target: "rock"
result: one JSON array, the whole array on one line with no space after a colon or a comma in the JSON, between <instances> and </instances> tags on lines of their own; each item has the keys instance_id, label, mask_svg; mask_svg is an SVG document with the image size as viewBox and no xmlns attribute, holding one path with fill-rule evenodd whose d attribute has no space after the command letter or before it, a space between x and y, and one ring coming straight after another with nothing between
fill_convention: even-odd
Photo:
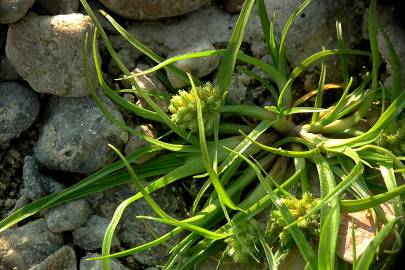
<instances>
[{"instance_id":1,"label":"rock","mask_svg":"<svg viewBox=\"0 0 405 270\"><path fill-rule=\"evenodd\" d=\"M304 270L306 265L306 262L302 256L300 251L297 246L294 246L288 253L280 263L277 268L280 270L288 270L292 269L297 270Z\"/></svg>"},{"instance_id":2,"label":"rock","mask_svg":"<svg viewBox=\"0 0 405 270\"><path fill-rule=\"evenodd\" d=\"M45 259L43 262L29 269L30 270L56 270L58 269L63 270L77 270L77 264L75 251L70 247L68 246L64 246L58 250Z\"/></svg>"},{"instance_id":3,"label":"rock","mask_svg":"<svg viewBox=\"0 0 405 270\"><path fill-rule=\"evenodd\" d=\"M6 24L13 23L19 20L24 17L27 12L31 7L35 1L36 0L0 0L0 23L2 24Z\"/></svg>"},{"instance_id":4,"label":"rock","mask_svg":"<svg viewBox=\"0 0 405 270\"><path fill-rule=\"evenodd\" d=\"M56 234L48 230L43 219L41 219L29 223L20 227L12 229L9 229L0 235L0 265L2 265L8 269L27 269L43 261L51 254L60 248L63 244L63 236L60 234Z\"/></svg>"},{"instance_id":5,"label":"rock","mask_svg":"<svg viewBox=\"0 0 405 270\"><path fill-rule=\"evenodd\" d=\"M92 261L88 261L87 259L101 256L101 254L95 253L89 253L87 256L83 257L80 261L80 270L97 270L101 269L101 262L100 260ZM113 259L112 260L111 258L110 263L111 270L130 270L124 266L120 263Z\"/></svg>"},{"instance_id":6,"label":"rock","mask_svg":"<svg viewBox=\"0 0 405 270\"><path fill-rule=\"evenodd\" d=\"M143 91L151 95L152 100L164 111L167 112L168 110L168 104L170 96L165 87L158 79L155 74L148 74L146 75L142 75L135 77L136 82ZM151 68L147 65L143 64L138 64L136 69L132 71L132 74L136 74ZM142 107L150 109L149 105L147 104L145 100L138 96L137 106L138 105ZM126 80L122 80L121 85L129 90L131 88L131 84Z\"/></svg>"},{"instance_id":7,"label":"rock","mask_svg":"<svg viewBox=\"0 0 405 270\"><path fill-rule=\"evenodd\" d=\"M35 158L41 163L50 169L82 173L88 174L112 162L116 157L115 153L108 147L108 143L120 148L128 139L127 133L108 121L90 97L76 98L52 97L48 104L48 108L43 126L41 127L40 134L35 150ZM123 122L122 116L109 99L102 97L100 98L115 118Z\"/></svg>"},{"instance_id":8,"label":"rock","mask_svg":"<svg viewBox=\"0 0 405 270\"><path fill-rule=\"evenodd\" d=\"M218 56L210 56L212 57L197 58L181 60L174 63L173 65L181 70L185 72L189 72L198 78L202 78L212 72L219 67L220 59ZM214 46L207 40L203 40L190 47L183 48L168 56L174 56L188 53L201 52L201 51L214 50ZM173 87L177 89L188 85L188 84L179 79L176 75L168 71L167 74L168 78Z\"/></svg>"},{"instance_id":9,"label":"rock","mask_svg":"<svg viewBox=\"0 0 405 270\"><path fill-rule=\"evenodd\" d=\"M86 221L91 212L87 202L83 199L77 199L79 200L70 201L56 206L51 208L45 212L44 217L46 223L49 229L53 232L61 232L73 230L78 228L83 225Z\"/></svg>"},{"instance_id":10,"label":"rock","mask_svg":"<svg viewBox=\"0 0 405 270\"><path fill-rule=\"evenodd\" d=\"M402 81L403 85L405 78L405 65L402 63L405 63L405 37L404 28L399 18L399 13L393 6L380 4L378 7L378 21L382 28L388 36L399 58L401 65ZM389 50L384 39L382 34L378 30L378 34L377 36L378 40L379 50L382 56L387 64L389 74L392 74L392 68L388 61L390 57L389 56Z\"/></svg>"},{"instance_id":11,"label":"rock","mask_svg":"<svg viewBox=\"0 0 405 270\"><path fill-rule=\"evenodd\" d=\"M21 78L6 56L4 54L0 59L0 81L16 81L21 80Z\"/></svg>"},{"instance_id":12,"label":"rock","mask_svg":"<svg viewBox=\"0 0 405 270\"><path fill-rule=\"evenodd\" d=\"M138 52L133 49L127 48L123 48L117 52L118 55L128 70L132 70L135 69L136 65L135 63L139 56ZM113 76L118 76L121 72L121 71L113 59L111 57L111 59L107 67L108 71L109 74Z\"/></svg>"},{"instance_id":13,"label":"rock","mask_svg":"<svg viewBox=\"0 0 405 270\"><path fill-rule=\"evenodd\" d=\"M34 200L38 199L47 195L52 192L51 182L54 181L52 178L41 175L40 172L39 167L35 159L31 156L26 156L24 159L23 173L23 177L25 189L26 194L29 199Z\"/></svg>"},{"instance_id":14,"label":"rock","mask_svg":"<svg viewBox=\"0 0 405 270\"><path fill-rule=\"evenodd\" d=\"M79 14L75 14L52 16L38 16L30 14L22 20L9 26L6 47L6 55L14 67L24 80L26 80L35 91L42 93L49 93L54 95L75 97L88 95L86 81L84 75L84 43L86 32L91 38L93 27L90 17ZM91 79L94 84L98 83L94 69L91 69ZM94 64L90 53L90 67Z\"/></svg>"},{"instance_id":15,"label":"rock","mask_svg":"<svg viewBox=\"0 0 405 270\"><path fill-rule=\"evenodd\" d=\"M30 89L19 83L13 82L4 82L0 84L0 145L5 144L10 140L19 136L21 132L29 128L33 124L37 117L40 109L37 95Z\"/></svg>"},{"instance_id":16,"label":"rock","mask_svg":"<svg viewBox=\"0 0 405 270\"><path fill-rule=\"evenodd\" d=\"M228 93L226 97L226 101L231 104L241 104L245 99L246 95L247 87L251 82L251 78L247 75L241 71L237 71L237 72L233 74L231 84L229 88Z\"/></svg>"},{"instance_id":17,"label":"rock","mask_svg":"<svg viewBox=\"0 0 405 270\"><path fill-rule=\"evenodd\" d=\"M377 225L375 216L371 209L353 213L342 213L340 216L340 223L336 254L345 261L351 263L353 262L353 239L352 230L354 225L354 231L356 250L356 255L357 259L362 255L371 242L375 237L382 226L379 222ZM381 205L381 207L385 214L388 220L395 218L394 210L391 204L386 203ZM386 245L382 250L389 250L395 242L395 239L390 238L390 236L382 243Z\"/></svg>"},{"instance_id":18,"label":"rock","mask_svg":"<svg viewBox=\"0 0 405 270\"><path fill-rule=\"evenodd\" d=\"M68 14L73 13L77 13L79 9L79 4L80 6L79 0L66 0L62 1L58 0L36 0L36 5L37 5L43 9L50 15Z\"/></svg>"},{"instance_id":19,"label":"rock","mask_svg":"<svg viewBox=\"0 0 405 270\"><path fill-rule=\"evenodd\" d=\"M125 153L127 156L131 154L137 150L138 149L145 146L149 145L149 143L133 135L131 135L129 140L125 148ZM145 135L149 137L156 138L156 133L153 128L152 125L148 124L146 125L141 125L135 128L137 130ZM154 151L156 152L149 153L134 161L135 164L140 164L156 156L158 152Z\"/></svg>"},{"instance_id":20,"label":"rock","mask_svg":"<svg viewBox=\"0 0 405 270\"><path fill-rule=\"evenodd\" d=\"M83 226L73 231L73 243L77 246L83 249L90 251L94 251L102 248L102 246L104 235L109 223L108 219L96 215L92 215L86 222ZM112 243L112 247L119 247L119 241L115 236Z\"/></svg>"},{"instance_id":21,"label":"rock","mask_svg":"<svg viewBox=\"0 0 405 270\"><path fill-rule=\"evenodd\" d=\"M125 211L120 222L120 227L117 231L121 246L126 247L138 246L156 238L156 235L162 235L173 229L172 227L158 222L152 222L135 218L140 215L155 216L155 215L147 203L142 199L131 204ZM100 206L99 212L107 218L111 218L115 210L122 201L136 194L136 189L130 185L123 185L104 192L103 202ZM166 188L153 193L152 195L155 200L162 208L167 213L173 217L178 219L184 216L184 200L173 190ZM136 262L148 266L153 266L161 264L167 260L168 256L168 248L163 244L158 246L133 255L129 258L134 258ZM180 239L176 236L168 242L171 245L176 243Z\"/></svg>"},{"instance_id":22,"label":"rock","mask_svg":"<svg viewBox=\"0 0 405 270\"><path fill-rule=\"evenodd\" d=\"M239 12L242 8L244 1L245 0L225 0L224 7L226 11L232 14L235 13Z\"/></svg>"},{"instance_id":23,"label":"rock","mask_svg":"<svg viewBox=\"0 0 405 270\"><path fill-rule=\"evenodd\" d=\"M129 206L122 218L121 228L119 234L120 241L130 247L137 246L156 239L156 235L160 236L172 230L173 228L162 223L137 219L136 217L140 215L149 216L156 216L146 201L142 199ZM184 208L183 201L176 193L168 189L151 194L158 204L172 217L179 219ZM143 265L152 266L164 263L169 257L168 248L162 244L158 246L133 255L132 256L137 262ZM171 246L181 239L177 237L168 242Z\"/></svg>"},{"instance_id":24,"label":"rock","mask_svg":"<svg viewBox=\"0 0 405 270\"><path fill-rule=\"evenodd\" d=\"M195 0L191 1L187 0L158 0L154 1L134 0L106 0L102 2L107 8L120 15L129 19L143 20L147 20L167 17L171 17L181 15L195 10L210 2L210 0Z\"/></svg>"}]
</instances>

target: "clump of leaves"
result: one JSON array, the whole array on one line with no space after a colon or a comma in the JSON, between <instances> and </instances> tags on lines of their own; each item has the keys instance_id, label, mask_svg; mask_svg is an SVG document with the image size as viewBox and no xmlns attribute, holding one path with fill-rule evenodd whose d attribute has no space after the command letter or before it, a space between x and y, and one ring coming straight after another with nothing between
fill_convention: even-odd
<instances>
[{"instance_id":1,"label":"clump of leaves","mask_svg":"<svg viewBox=\"0 0 405 270\"><path fill-rule=\"evenodd\" d=\"M392 152L396 155L400 156L404 156L405 154L405 118L403 118L398 121L395 122L384 131L379 138L377 142L379 146L380 146L391 151Z\"/></svg>"}]
</instances>

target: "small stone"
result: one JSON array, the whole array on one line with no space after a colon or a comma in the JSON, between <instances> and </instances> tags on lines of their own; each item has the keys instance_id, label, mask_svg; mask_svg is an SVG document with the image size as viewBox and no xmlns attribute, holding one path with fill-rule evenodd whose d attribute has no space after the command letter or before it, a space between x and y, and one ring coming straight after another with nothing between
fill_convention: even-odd
<instances>
[{"instance_id":1,"label":"small stone","mask_svg":"<svg viewBox=\"0 0 405 270\"><path fill-rule=\"evenodd\" d=\"M51 254L60 248L63 244L63 236L60 234L56 234L48 230L43 219L40 219L14 229L9 229L0 235L0 264L8 268L6 269L27 269L43 261Z\"/></svg>"},{"instance_id":2,"label":"small stone","mask_svg":"<svg viewBox=\"0 0 405 270\"><path fill-rule=\"evenodd\" d=\"M244 1L245 0L225 0L225 2L224 7L226 11L232 14L235 13L239 12L242 8Z\"/></svg>"},{"instance_id":3,"label":"small stone","mask_svg":"<svg viewBox=\"0 0 405 270\"><path fill-rule=\"evenodd\" d=\"M19 20L24 17L27 12L31 7L35 1L36 0L0 0L0 23L2 24L6 24L13 23Z\"/></svg>"},{"instance_id":4,"label":"small stone","mask_svg":"<svg viewBox=\"0 0 405 270\"><path fill-rule=\"evenodd\" d=\"M109 121L103 114L90 97L76 98L52 97L48 104L48 108L43 126L41 128L39 138L35 150L35 158L42 164L50 169L74 172L88 174L107 165L116 159L116 154L108 147L108 143L121 148L128 139L128 134ZM100 97L104 104L116 119L123 122L122 116L109 99L105 97Z\"/></svg>"},{"instance_id":5,"label":"small stone","mask_svg":"<svg viewBox=\"0 0 405 270\"><path fill-rule=\"evenodd\" d=\"M78 228L84 224L91 213L91 211L86 200L82 199L71 201L56 206L51 208L44 213L44 218L49 229L53 232L61 232L73 230Z\"/></svg>"},{"instance_id":6,"label":"small stone","mask_svg":"<svg viewBox=\"0 0 405 270\"><path fill-rule=\"evenodd\" d=\"M8 141L19 136L21 132L29 128L35 121L39 113L39 101L37 95L30 89L17 82L4 82L0 84L0 145L8 143Z\"/></svg>"},{"instance_id":7,"label":"small stone","mask_svg":"<svg viewBox=\"0 0 405 270\"><path fill-rule=\"evenodd\" d=\"M26 80L35 91L42 93L47 93L55 95L75 97L88 95L87 84L84 75L84 45L86 33L91 37L93 29L93 25L89 16L85 16L81 14L74 14L51 16L38 16L30 14L22 20L9 26L6 47L6 55L14 67L24 80ZM94 68L90 68L90 79L96 86L97 80ZM93 65L93 59L91 53L89 57L90 66Z\"/></svg>"},{"instance_id":8,"label":"small stone","mask_svg":"<svg viewBox=\"0 0 405 270\"><path fill-rule=\"evenodd\" d=\"M382 224L376 224L375 220L375 216L371 211L373 210L370 209L353 213L342 213L340 217L340 224L336 254L345 261L351 263L353 262L353 242L355 242L356 248L356 255L357 259L361 256L375 237L382 226ZM388 220L395 218L395 216L392 205L388 203L380 205ZM391 239L392 240L385 241L385 244L390 243L391 246L383 249L389 250L395 241ZM354 228L354 233L355 239L353 239L352 231Z\"/></svg>"},{"instance_id":9,"label":"small stone","mask_svg":"<svg viewBox=\"0 0 405 270\"><path fill-rule=\"evenodd\" d=\"M216 69L218 68L221 59L217 56L209 56L211 57L198 58L186 59L175 62L173 65L181 70L185 72L189 72L198 78L202 78L207 75L208 75ZM197 43L191 47L182 48L175 52L169 56L174 56L183 54L188 53L192 53L215 49L213 45L209 41L205 40L202 40ZM174 74L168 71L167 74L168 78L173 87L177 89L189 84L181 80Z\"/></svg>"},{"instance_id":10,"label":"small stone","mask_svg":"<svg viewBox=\"0 0 405 270\"><path fill-rule=\"evenodd\" d=\"M143 91L150 95L153 101L166 113L168 109L168 100L170 96L165 87L158 79L155 74L148 74L146 75L142 75L135 77L136 82ZM136 74L149 69L149 65L139 64L136 68L131 74ZM138 103L142 108L146 108L150 109L149 105L147 104L145 100L138 96ZM123 87L130 89L131 87L130 83L126 80L122 80L121 83Z\"/></svg>"},{"instance_id":11,"label":"small stone","mask_svg":"<svg viewBox=\"0 0 405 270\"><path fill-rule=\"evenodd\" d=\"M75 251L70 247L68 246L64 246L49 256L41 263L29 269L30 270L59 270L57 269L64 270L77 270L77 264Z\"/></svg>"},{"instance_id":12,"label":"small stone","mask_svg":"<svg viewBox=\"0 0 405 270\"><path fill-rule=\"evenodd\" d=\"M231 85L230 85L227 96L226 97L226 101L231 104L241 104L245 99L246 95L247 87L251 82L251 78L241 71L237 71L232 77Z\"/></svg>"},{"instance_id":13,"label":"small stone","mask_svg":"<svg viewBox=\"0 0 405 270\"><path fill-rule=\"evenodd\" d=\"M36 0L36 5L37 5L46 11L50 15L68 14L73 13L77 13L80 5L79 0L62 0L64 1L56 0Z\"/></svg>"},{"instance_id":14,"label":"small stone","mask_svg":"<svg viewBox=\"0 0 405 270\"><path fill-rule=\"evenodd\" d=\"M292 269L297 270L304 270L306 265L306 262L302 256L300 251L297 246L294 246L283 259L278 266L278 270L288 270Z\"/></svg>"},{"instance_id":15,"label":"small stone","mask_svg":"<svg viewBox=\"0 0 405 270\"><path fill-rule=\"evenodd\" d=\"M80 270L100 270L101 268L101 263L103 263L99 260L91 261L86 260L90 258L100 257L101 255L102 254L94 253L89 253L87 256L83 257L80 261ZM110 263L111 270L130 270L127 268L117 261L111 258Z\"/></svg>"},{"instance_id":16,"label":"small stone","mask_svg":"<svg viewBox=\"0 0 405 270\"><path fill-rule=\"evenodd\" d=\"M36 200L49 194L50 186L50 178L44 176L40 174L39 167L35 159L31 156L27 156L24 158L23 175L23 179L27 197L32 200Z\"/></svg>"},{"instance_id":17,"label":"small stone","mask_svg":"<svg viewBox=\"0 0 405 270\"><path fill-rule=\"evenodd\" d=\"M12 199L8 198L9 199L6 199L4 203L4 207L7 209L9 209L13 208L17 201L16 199Z\"/></svg>"},{"instance_id":18,"label":"small stone","mask_svg":"<svg viewBox=\"0 0 405 270\"><path fill-rule=\"evenodd\" d=\"M149 145L149 143L133 135L131 135L129 140L125 148L125 153L127 156L131 154L137 150L138 149L145 146ZM156 138L156 133L153 128L152 125L148 124L146 125L141 125L135 128L137 130L142 133L146 136L153 138ZM135 160L134 164L140 164L156 156L158 152L157 151L143 155L140 159Z\"/></svg>"},{"instance_id":19,"label":"small stone","mask_svg":"<svg viewBox=\"0 0 405 270\"><path fill-rule=\"evenodd\" d=\"M8 59L4 54L0 59L0 81L16 81L21 80L21 77L20 76L12 65Z\"/></svg>"},{"instance_id":20,"label":"small stone","mask_svg":"<svg viewBox=\"0 0 405 270\"><path fill-rule=\"evenodd\" d=\"M176 16L191 12L192 11L197 9L210 2L210 0L160 0L151 1L137 0L106 0L102 2L107 8L120 15L129 19L143 20L148 19L153 19Z\"/></svg>"},{"instance_id":21,"label":"small stone","mask_svg":"<svg viewBox=\"0 0 405 270\"><path fill-rule=\"evenodd\" d=\"M133 49L129 48L121 48L117 53L119 57L122 61L128 70L133 70L136 66L136 61L139 57L139 53ZM120 68L118 66L112 57L107 67L108 73L113 76L118 76L121 72Z\"/></svg>"},{"instance_id":22,"label":"small stone","mask_svg":"<svg viewBox=\"0 0 405 270\"><path fill-rule=\"evenodd\" d=\"M105 218L96 215L92 215L86 222L83 226L73 231L73 243L77 246L83 249L90 251L94 251L102 248L103 240L105 232L109 224L109 220ZM119 247L120 244L117 238L114 235L112 243L112 247Z\"/></svg>"}]
</instances>

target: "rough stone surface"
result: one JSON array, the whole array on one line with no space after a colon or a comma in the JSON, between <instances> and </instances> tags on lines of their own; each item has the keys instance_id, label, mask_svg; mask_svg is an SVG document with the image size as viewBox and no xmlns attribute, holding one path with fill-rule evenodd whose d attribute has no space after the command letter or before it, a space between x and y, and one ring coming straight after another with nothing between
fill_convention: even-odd
<instances>
[{"instance_id":1,"label":"rough stone surface","mask_svg":"<svg viewBox=\"0 0 405 270\"><path fill-rule=\"evenodd\" d=\"M98 249L101 249L105 232L109 224L109 220L105 218L96 215L92 215L86 222L83 226L73 231L73 243L83 249L90 251L94 251ZM112 244L112 247L118 247L119 243L118 239L114 236Z\"/></svg>"},{"instance_id":2,"label":"rough stone surface","mask_svg":"<svg viewBox=\"0 0 405 270\"><path fill-rule=\"evenodd\" d=\"M63 245L63 238L61 234L56 234L48 230L43 219L41 219L29 223L18 228L13 229L9 229L0 235L0 265L2 265L8 269L27 269L41 262Z\"/></svg>"},{"instance_id":3,"label":"rough stone surface","mask_svg":"<svg viewBox=\"0 0 405 270\"><path fill-rule=\"evenodd\" d=\"M128 70L132 70L135 69L136 65L136 61L139 57L139 53L133 49L127 48L123 48L117 52L118 55ZM118 76L121 72L120 68L118 66L112 58L111 59L107 67L108 73L113 76Z\"/></svg>"},{"instance_id":4,"label":"rough stone surface","mask_svg":"<svg viewBox=\"0 0 405 270\"><path fill-rule=\"evenodd\" d=\"M153 222L137 219L136 216L142 215L151 216L155 216L152 210L147 203L142 199L130 205L126 210L123 215L118 233L118 237L122 246L127 248L140 245L155 239L157 235L162 235L170 231L173 227L157 222ZM104 192L103 202L100 206L100 211L106 218L111 218L117 206L125 199L136 194L136 190L131 186L125 185ZM164 189L153 193L152 195L156 202L170 215L175 218L181 218L184 214L184 203L182 198L174 191L170 189ZM153 266L161 264L167 260L169 255L167 247L161 245L133 255L132 256L136 262L148 266ZM175 237L174 241L169 241L170 244L173 244L180 239Z\"/></svg>"},{"instance_id":5,"label":"rough stone surface","mask_svg":"<svg viewBox=\"0 0 405 270\"><path fill-rule=\"evenodd\" d=\"M43 93L48 93L61 96L70 96L75 97L88 95L87 86L84 75L84 43L86 32L91 36L91 32L93 28L90 17L79 14L75 14L52 16L38 16L30 14L22 20L9 26L6 48L6 55L21 77L28 82L35 91ZM96 84L95 70L91 75L93 83ZM93 61L90 55L90 66Z\"/></svg>"},{"instance_id":6,"label":"rough stone surface","mask_svg":"<svg viewBox=\"0 0 405 270\"><path fill-rule=\"evenodd\" d=\"M172 64L181 70L190 73L198 78L201 78L209 74L213 71L219 66L220 58L217 56L213 56L209 57L188 59L178 61ZM183 48L168 56L174 56L189 53L199 52L209 50L215 49L213 45L207 40L203 40L195 44L191 47ZM189 84L182 81L174 74L170 72L167 72L168 78L173 87L177 89L185 86Z\"/></svg>"},{"instance_id":7,"label":"rough stone surface","mask_svg":"<svg viewBox=\"0 0 405 270\"><path fill-rule=\"evenodd\" d=\"M40 171L39 166L36 160L31 156L26 156L24 159L23 173L23 177L25 189L25 193L29 199L34 200L38 199L56 191L62 190L62 184L57 183L53 178L42 175Z\"/></svg>"},{"instance_id":8,"label":"rough stone surface","mask_svg":"<svg viewBox=\"0 0 405 270\"><path fill-rule=\"evenodd\" d=\"M237 71L233 76L232 79L231 84L229 88L228 93L226 97L227 102L231 104L241 104L245 99L248 86L251 82L251 78L247 75L241 71Z\"/></svg>"},{"instance_id":9,"label":"rough stone surface","mask_svg":"<svg viewBox=\"0 0 405 270\"><path fill-rule=\"evenodd\" d=\"M138 149L145 146L149 145L149 143L133 135L131 135L129 140L125 148L125 152L127 156L131 154ZM135 128L137 130L145 135L149 137L156 138L156 133L153 128L152 125L148 124L146 125L141 125ZM144 162L156 156L158 152L152 152L154 153L149 153L143 156L135 161L135 164L139 164Z\"/></svg>"},{"instance_id":10,"label":"rough stone surface","mask_svg":"<svg viewBox=\"0 0 405 270\"><path fill-rule=\"evenodd\" d=\"M292 269L297 270L304 270L306 265L306 262L302 256L300 251L295 245L288 253L280 263L277 268L280 270L288 270Z\"/></svg>"},{"instance_id":11,"label":"rough stone surface","mask_svg":"<svg viewBox=\"0 0 405 270\"><path fill-rule=\"evenodd\" d=\"M64 270L77 270L77 264L75 251L70 247L68 246L64 246L58 250L45 259L44 261L37 265L36 265L28 270L59 270L57 269Z\"/></svg>"},{"instance_id":12,"label":"rough stone surface","mask_svg":"<svg viewBox=\"0 0 405 270\"><path fill-rule=\"evenodd\" d=\"M24 17L24 16L31 7L35 1L36 0L0 0L0 23L3 24L13 23L19 20Z\"/></svg>"},{"instance_id":13,"label":"rough stone surface","mask_svg":"<svg viewBox=\"0 0 405 270\"><path fill-rule=\"evenodd\" d=\"M39 112L39 101L37 95L30 89L19 83L13 82L4 82L0 84L0 145L5 144L10 140L19 136L21 132L29 128L33 124L37 117Z\"/></svg>"},{"instance_id":14,"label":"rough stone surface","mask_svg":"<svg viewBox=\"0 0 405 270\"><path fill-rule=\"evenodd\" d=\"M21 80L21 78L6 56L4 54L0 59L0 81L16 81Z\"/></svg>"},{"instance_id":15,"label":"rough stone surface","mask_svg":"<svg viewBox=\"0 0 405 270\"><path fill-rule=\"evenodd\" d=\"M384 5L382 4L378 6L378 21L388 36L399 58L401 65L402 79L402 83L404 83L405 77L405 65L402 63L405 63L405 34L403 26L399 20L398 16L398 12L393 6L389 5ZM389 50L381 32L378 32L378 43L380 52L382 56L388 64L388 72L392 74L392 68L388 61L389 59Z\"/></svg>"},{"instance_id":16,"label":"rough stone surface","mask_svg":"<svg viewBox=\"0 0 405 270\"><path fill-rule=\"evenodd\" d=\"M226 11L232 14L240 11L243 5L244 1L245 0L225 0L224 7Z\"/></svg>"},{"instance_id":17,"label":"rough stone surface","mask_svg":"<svg viewBox=\"0 0 405 270\"><path fill-rule=\"evenodd\" d=\"M51 208L44 213L44 218L49 229L53 232L61 232L73 230L78 228L84 224L91 213L88 203L83 198L78 200L70 201L56 206Z\"/></svg>"},{"instance_id":18,"label":"rough stone surface","mask_svg":"<svg viewBox=\"0 0 405 270\"><path fill-rule=\"evenodd\" d=\"M75 13L79 10L79 6L80 4L79 0L62 0L64 1L56 0L36 0L36 5L37 5L46 11L49 15L53 15L66 14Z\"/></svg>"},{"instance_id":19,"label":"rough stone surface","mask_svg":"<svg viewBox=\"0 0 405 270\"><path fill-rule=\"evenodd\" d=\"M148 19L154 19L167 17L171 17L187 13L197 9L210 2L210 0L157 0L153 1L141 0L104 0L103 3L108 8L118 14L124 17L131 19L143 20Z\"/></svg>"},{"instance_id":20,"label":"rough stone surface","mask_svg":"<svg viewBox=\"0 0 405 270\"><path fill-rule=\"evenodd\" d=\"M101 256L101 254L95 253L91 253L81 259L80 262L80 266L79 270L97 270L101 269L101 262L100 260L94 261L88 261L85 259L97 257ZM110 264L111 270L130 270L124 266L120 263L113 259L112 259Z\"/></svg>"},{"instance_id":21,"label":"rough stone surface","mask_svg":"<svg viewBox=\"0 0 405 270\"><path fill-rule=\"evenodd\" d=\"M127 133L123 131L107 120L99 109L90 97L76 98L52 97L48 104L48 108L43 126L40 131L40 135L35 150L35 156L38 161L50 169L82 173L90 173L104 166L113 161L116 157L115 153L108 147L108 143L120 148L128 139ZM121 115L108 98L102 97L102 100L114 117L120 121L124 121Z\"/></svg>"}]
</instances>

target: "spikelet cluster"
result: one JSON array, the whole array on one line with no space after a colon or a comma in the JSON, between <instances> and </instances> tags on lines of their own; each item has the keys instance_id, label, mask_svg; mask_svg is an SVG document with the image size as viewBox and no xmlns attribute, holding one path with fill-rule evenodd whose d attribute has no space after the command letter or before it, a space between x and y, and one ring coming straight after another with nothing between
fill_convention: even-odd
<instances>
[{"instance_id":1,"label":"spikelet cluster","mask_svg":"<svg viewBox=\"0 0 405 270\"><path fill-rule=\"evenodd\" d=\"M225 239L227 246L225 251L227 255L233 259L235 263L246 264L254 262L252 255L258 258L258 251L256 247L256 244L258 240L258 225L256 219L252 219L247 222L240 224L235 227L235 231L233 235Z\"/></svg>"},{"instance_id":2,"label":"spikelet cluster","mask_svg":"<svg viewBox=\"0 0 405 270\"><path fill-rule=\"evenodd\" d=\"M396 155L400 156L404 156L405 154L405 117L404 117L392 125L383 132L377 142L378 145L393 152Z\"/></svg>"},{"instance_id":3,"label":"spikelet cluster","mask_svg":"<svg viewBox=\"0 0 405 270\"><path fill-rule=\"evenodd\" d=\"M193 94L184 90L180 90L178 95L173 96L170 102L169 110L172 113L171 118L177 125L194 133L198 131L197 112L197 105L196 100ZM221 97L216 88L209 82L200 86L196 86L196 91L201 101L204 125L206 134L210 134L212 133L216 115L221 109L222 104Z\"/></svg>"},{"instance_id":4,"label":"spikelet cluster","mask_svg":"<svg viewBox=\"0 0 405 270\"><path fill-rule=\"evenodd\" d=\"M304 193L302 199L299 200L293 197L280 200L280 203L285 205L288 209L293 217L297 219L303 216L311 209L316 206L317 203L313 200L311 193ZM272 212L271 217L272 222L276 228L280 230L279 236L282 247L288 249L294 245L294 241L291 235L288 230L283 228L284 226L288 225L282 216L279 210L277 210ZM314 239L319 237L320 227L319 221L320 217L319 214L314 214L300 221L298 225L304 233L308 239L314 238Z\"/></svg>"}]
</instances>

